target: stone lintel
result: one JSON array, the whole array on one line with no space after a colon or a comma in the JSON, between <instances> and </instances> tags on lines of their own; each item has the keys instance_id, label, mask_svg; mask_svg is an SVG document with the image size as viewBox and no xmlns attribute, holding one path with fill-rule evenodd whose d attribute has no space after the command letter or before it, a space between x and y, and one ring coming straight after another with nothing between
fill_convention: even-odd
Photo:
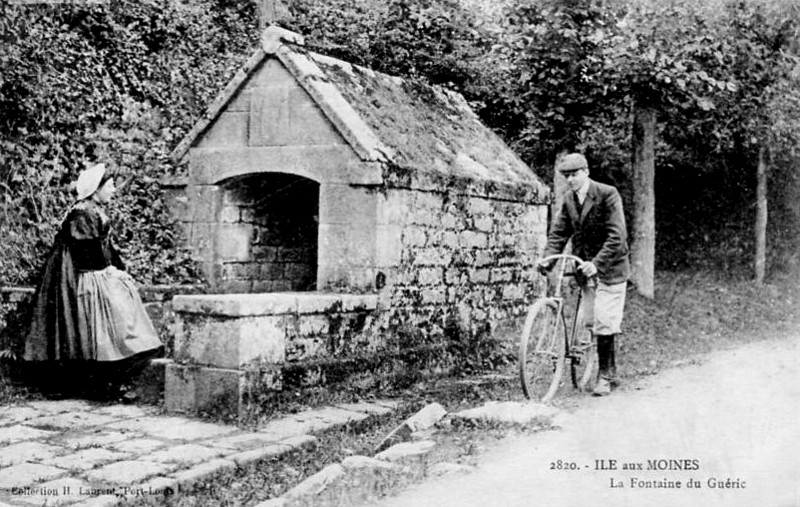
<instances>
[{"instance_id":1,"label":"stone lintel","mask_svg":"<svg viewBox=\"0 0 800 507\"><path fill-rule=\"evenodd\" d=\"M269 315L324 313L330 311L352 311L357 309L374 310L377 306L377 296L373 294L333 294L285 292L287 293L230 294L184 295L175 296L172 301L174 311L180 313L199 314L226 317L237 317Z\"/></svg>"},{"instance_id":2,"label":"stone lintel","mask_svg":"<svg viewBox=\"0 0 800 507\"><path fill-rule=\"evenodd\" d=\"M251 174L276 172L293 174L311 179L318 182L370 185L380 184L382 180L380 164L361 162L348 145L306 145L302 146L274 146L239 148L192 148L189 153L190 165L189 184L217 184L229 178Z\"/></svg>"}]
</instances>

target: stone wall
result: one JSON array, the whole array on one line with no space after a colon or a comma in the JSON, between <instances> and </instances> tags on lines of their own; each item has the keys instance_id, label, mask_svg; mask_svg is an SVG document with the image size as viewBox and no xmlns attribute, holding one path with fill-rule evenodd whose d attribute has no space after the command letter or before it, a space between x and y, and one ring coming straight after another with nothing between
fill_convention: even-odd
<instances>
[{"instance_id":1,"label":"stone wall","mask_svg":"<svg viewBox=\"0 0 800 507\"><path fill-rule=\"evenodd\" d=\"M514 327L540 289L541 281L535 270L535 261L542 252L546 236L547 196L517 196L501 192L491 192L479 189L460 189L452 187L447 191L418 188L388 188L382 206L383 228L391 233L383 249L381 270L386 273L387 287L381 296L391 315L390 321L399 325L422 326L429 335L441 335L448 326L470 337L493 332L504 326Z\"/></svg>"}]
</instances>

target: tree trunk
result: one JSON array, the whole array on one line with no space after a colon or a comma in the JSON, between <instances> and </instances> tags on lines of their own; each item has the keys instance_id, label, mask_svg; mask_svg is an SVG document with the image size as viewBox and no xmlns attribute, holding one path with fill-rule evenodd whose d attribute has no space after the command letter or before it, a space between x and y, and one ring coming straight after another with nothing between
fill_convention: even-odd
<instances>
[{"instance_id":1,"label":"tree trunk","mask_svg":"<svg viewBox=\"0 0 800 507\"><path fill-rule=\"evenodd\" d=\"M633 221L632 226L633 234L631 247L632 279L639 293L651 300L654 296L655 236L655 153L656 110L638 102L634 104L632 141L633 197Z\"/></svg>"},{"instance_id":2,"label":"tree trunk","mask_svg":"<svg viewBox=\"0 0 800 507\"><path fill-rule=\"evenodd\" d=\"M560 209L563 202L563 198L568 186L566 179L560 172L554 168L553 175L553 198L551 210L551 226L555 219L556 215ZM559 158L566 154L566 152L558 154L557 163Z\"/></svg>"},{"instance_id":3,"label":"tree trunk","mask_svg":"<svg viewBox=\"0 0 800 507\"><path fill-rule=\"evenodd\" d=\"M564 195L568 188L568 183L565 177L554 166L553 175L553 195L548 232L556 220L557 214L561 208L564 200ZM560 286L563 280L565 263L559 263L560 269L554 269L548 276L548 286L553 287ZM572 254L572 242L570 238L565 245L562 253L567 254ZM556 158L556 166L558 163L558 159L567 154L567 152L560 152Z\"/></svg>"},{"instance_id":4,"label":"tree trunk","mask_svg":"<svg viewBox=\"0 0 800 507\"><path fill-rule=\"evenodd\" d=\"M757 285L763 284L765 276L766 254L766 237L768 217L767 182L767 174L766 151L763 145L759 150L757 167L756 212L755 235L755 281Z\"/></svg>"}]
</instances>

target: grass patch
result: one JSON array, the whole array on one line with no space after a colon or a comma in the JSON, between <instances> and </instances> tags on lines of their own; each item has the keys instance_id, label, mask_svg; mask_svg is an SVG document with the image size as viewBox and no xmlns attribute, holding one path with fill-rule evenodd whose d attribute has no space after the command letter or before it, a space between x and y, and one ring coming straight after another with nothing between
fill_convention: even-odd
<instances>
[{"instance_id":1,"label":"grass patch","mask_svg":"<svg viewBox=\"0 0 800 507\"><path fill-rule=\"evenodd\" d=\"M763 339L766 335L792 329L800 319L798 308L800 293L796 279L786 278L758 287L749 281L723 280L711 273L662 273L657 280L656 298L653 302L631 293L627 304L624 328L625 332L620 341L618 353L620 375L623 380L656 373L669 366L694 360L700 355L714 350Z\"/></svg>"}]
</instances>

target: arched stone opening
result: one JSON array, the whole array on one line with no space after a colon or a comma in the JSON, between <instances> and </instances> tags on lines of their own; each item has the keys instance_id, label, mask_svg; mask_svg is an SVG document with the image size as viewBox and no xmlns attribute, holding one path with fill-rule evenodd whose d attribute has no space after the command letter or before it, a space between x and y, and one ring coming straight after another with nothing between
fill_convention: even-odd
<instances>
[{"instance_id":1,"label":"arched stone opening","mask_svg":"<svg viewBox=\"0 0 800 507\"><path fill-rule=\"evenodd\" d=\"M222 194L218 251L220 256L218 283L223 292L256 292L311 291L317 288L317 273L319 214L319 183L305 177L282 173L259 173L227 179L219 184Z\"/></svg>"}]
</instances>

